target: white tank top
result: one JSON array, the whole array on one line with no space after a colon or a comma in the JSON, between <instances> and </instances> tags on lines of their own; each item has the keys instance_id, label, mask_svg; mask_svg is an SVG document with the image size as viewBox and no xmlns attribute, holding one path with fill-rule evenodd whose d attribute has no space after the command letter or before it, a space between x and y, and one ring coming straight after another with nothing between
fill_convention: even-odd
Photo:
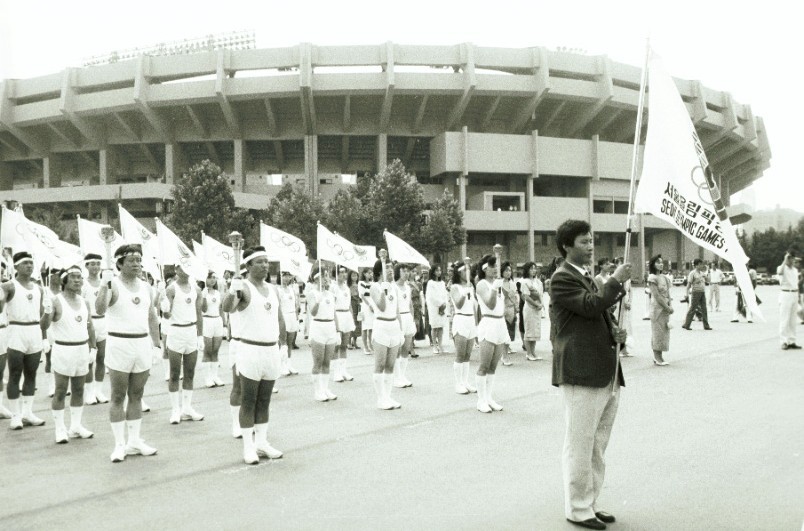
<instances>
[{"instance_id":1,"label":"white tank top","mask_svg":"<svg viewBox=\"0 0 804 531\"><path fill-rule=\"evenodd\" d=\"M293 285L287 286L278 286L279 293L281 298L281 307L283 314L290 315L295 315L296 309L296 299L294 291L296 289Z\"/></svg>"},{"instance_id":2,"label":"white tank top","mask_svg":"<svg viewBox=\"0 0 804 531\"><path fill-rule=\"evenodd\" d=\"M277 342L279 337L278 314L280 309L275 287L263 282L263 287L268 287L269 295L265 298L250 280L244 280L244 288L249 290L251 297L248 305L244 310L235 313L240 313L241 327L242 333L238 336L242 339L266 343Z\"/></svg>"},{"instance_id":3,"label":"white tank top","mask_svg":"<svg viewBox=\"0 0 804 531\"><path fill-rule=\"evenodd\" d=\"M93 317L98 317L95 308L96 302L100 287L100 284L96 287L92 285L87 278L82 288L82 296L85 300L89 302Z\"/></svg>"},{"instance_id":4,"label":"white tank top","mask_svg":"<svg viewBox=\"0 0 804 531\"><path fill-rule=\"evenodd\" d=\"M206 289L204 292L204 297L207 303L207 309L204 313L205 316L209 316L218 317L221 315L220 309L221 299L221 293L217 290L212 290Z\"/></svg>"},{"instance_id":5,"label":"white tank top","mask_svg":"<svg viewBox=\"0 0 804 531\"><path fill-rule=\"evenodd\" d=\"M3 306L2 310L0 310L0 327L1 327L8 324L8 320L6 310L6 306Z\"/></svg>"},{"instance_id":6,"label":"white tank top","mask_svg":"<svg viewBox=\"0 0 804 531\"><path fill-rule=\"evenodd\" d=\"M170 324L186 325L197 321L196 309L197 291L193 285L189 284L189 293L184 291L178 283L174 283L174 293L173 304L171 309Z\"/></svg>"},{"instance_id":7,"label":"white tank top","mask_svg":"<svg viewBox=\"0 0 804 531\"><path fill-rule=\"evenodd\" d=\"M395 283L379 282L380 289L384 290L387 288L385 311L381 311L374 304L372 298L372 304L374 305L375 317L381 320L396 320L398 316L398 306L399 292Z\"/></svg>"},{"instance_id":8,"label":"white tank top","mask_svg":"<svg viewBox=\"0 0 804 531\"><path fill-rule=\"evenodd\" d=\"M311 292L318 304L317 314L312 318L320 321L327 320L334 320L336 305L335 295L330 290L319 291L317 285Z\"/></svg>"},{"instance_id":9,"label":"white tank top","mask_svg":"<svg viewBox=\"0 0 804 531\"><path fill-rule=\"evenodd\" d=\"M113 280L118 291L118 297L114 304L107 309L106 316L109 333L136 334L147 334L149 330L149 311L151 303L151 296L150 287L138 278L136 281L137 289L131 292L118 278Z\"/></svg>"},{"instance_id":10,"label":"white tank top","mask_svg":"<svg viewBox=\"0 0 804 531\"><path fill-rule=\"evenodd\" d=\"M500 291L493 287L492 284L485 279L481 279L477 284L484 283L492 293L496 296L497 300L494 310L489 309L484 302L481 297L477 297L482 316L490 316L499 317L504 315L504 303L503 296Z\"/></svg>"},{"instance_id":11,"label":"white tank top","mask_svg":"<svg viewBox=\"0 0 804 531\"><path fill-rule=\"evenodd\" d=\"M237 339L241 338L242 330L242 325L241 312L237 311L233 311L229 313L229 321L231 333L232 338Z\"/></svg>"},{"instance_id":12,"label":"white tank top","mask_svg":"<svg viewBox=\"0 0 804 531\"><path fill-rule=\"evenodd\" d=\"M411 291L410 287L407 283L401 288L395 283L399 296L397 300L398 302L398 308L399 314L411 313Z\"/></svg>"},{"instance_id":13,"label":"white tank top","mask_svg":"<svg viewBox=\"0 0 804 531\"><path fill-rule=\"evenodd\" d=\"M89 338L87 327L87 321L89 314L85 300L81 297L79 297L80 306L78 310L74 310L62 293L57 296L61 307L61 315L58 321L53 322L51 326L53 340L73 343L87 341Z\"/></svg>"},{"instance_id":14,"label":"white tank top","mask_svg":"<svg viewBox=\"0 0 804 531\"><path fill-rule=\"evenodd\" d=\"M461 285L457 285L458 290L465 297L463 305L459 308L456 308L456 314L458 314L474 316L475 312L474 287L470 285L466 286Z\"/></svg>"},{"instance_id":15,"label":"white tank top","mask_svg":"<svg viewBox=\"0 0 804 531\"><path fill-rule=\"evenodd\" d=\"M346 285L334 284L330 289L334 295L335 299L335 309L341 311L350 311L351 307L351 289Z\"/></svg>"},{"instance_id":16,"label":"white tank top","mask_svg":"<svg viewBox=\"0 0 804 531\"><path fill-rule=\"evenodd\" d=\"M28 323L40 321L40 309L42 292L39 286L35 284L32 285L32 289L27 289L14 278L15 292L13 298L7 304L7 315L9 322L15 322Z\"/></svg>"}]
</instances>

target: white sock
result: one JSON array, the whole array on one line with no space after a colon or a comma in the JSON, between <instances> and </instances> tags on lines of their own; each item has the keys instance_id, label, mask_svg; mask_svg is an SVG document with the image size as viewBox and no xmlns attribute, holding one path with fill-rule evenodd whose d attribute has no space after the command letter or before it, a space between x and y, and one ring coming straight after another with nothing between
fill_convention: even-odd
<instances>
[{"instance_id":1,"label":"white sock","mask_svg":"<svg viewBox=\"0 0 804 531\"><path fill-rule=\"evenodd\" d=\"M29 396L21 396L22 412L22 416L24 417L32 415L32 407L33 397Z\"/></svg>"},{"instance_id":2,"label":"white sock","mask_svg":"<svg viewBox=\"0 0 804 531\"><path fill-rule=\"evenodd\" d=\"M254 436L254 428L241 428L244 449L244 453L252 453L256 452L256 448Z\"/></svg>"},{"instance_id":3,"label":"white sock","mask_svg":"<svg viewBox=\"0 0 804 531\"><path fill-rule=\"evenodd\" d=\"M182 393L182 409L191 409L191 404L193 392L192 390L182 390L181 395Z\"/></svg>"},{"instance_id":4,"label":"white sock","mask_svg":"<svg viewBox=\"0 0 804 531\"><path fill-rule=\"evenodd\" d=\"M125 446L125 421L120 421L118 422L110 422L113 433L115 441L116 446Z\"/></svg>"},{"instance_id":5,"label":"white sock","mask_svg":"<svg viewBox=\"0 0 804 531\"><path fill-rule=\"evenodd\" d=\"M230 406L231 416L232 414L232 420L233 426L234 426L238 429L240 429L239 424L239 416L240 406Z\"/></svg>"},{"instance_id":6,"label":"white sock","mask_svg":"<svg viewBox=\"0 0 804 531\"><path fill-rule=\"evenodd\" d=\"M394 374L383 373L383 381L384 385L383 385L385 397L386 399L391 400L391 391L393 387Z\"/></svg>"},{"instance_id":7,"label":"white sock","mask_svg":"<svg viewBox=\"0 0 804 531\"><path fill-rule=\"evenodd\" d=\"M21 412L20 411L20 402L19 398L17 399L9 399L8 404L9 408L12 413L13 416L20 416Z\"/></svg>"},{"instance_id":8,"label":"white sock","mask_svg":"<svg viewBox=\"0 0 804 531\"><path fill-rule=\"evenodd\" d=\"M399 372L400 376L403 381L406 380L406 370L409 362L409 358L401 358L397 361L399 361Z\"/></svg>"},{"instance_id":9,"label":"white sock","mask_svg":"<svg viewBox=\"0 0 804 531\"><path fill-rule=\"evenodd\" d=\"M64 409L60 410L52 410L52 414L54 421L55 427L57 431L60 429L66 431L66 427L64 423Z\"/></svg>"},{"instance_id":10,"label":"white sock","mask_svg":"<svg viewBox=\"0 0 804 531\"><path fill-rule=\"evenodd\" d=\"M267 439L268 423L261 424L254 424L255 438L255 444L263 443L267 443Z\"/></svg>"},{"instance_id":11,"label":"white sock","mask_svg":"<svg viewBox=\"0 0 804 531\"><path fill-rule=\"evenodd\" d=\"M127 421L128 433L128 445L136 444L140 442L140 438L141 418L136 420L131 420Z\"/></svg>"},{"instance_id":12,"label":"white sock","mask_svg":"<svg viewBox=\"0 0 804 531\"><path fill-rule=\"evenodd\" d=\"M77 431L81 426L82 415L83 411L83 407L77 407L71 406L70 409L71 414L70 431Z\"/></svg>"},{"instance_id":13,"label":"white sock","mask_svg":"<svg viewBox=\"0 0 804 531\"><path fill-rule=\"evenodd\" d=\"M378 401L384 401L384 381L382 373L373 373L373 379L375 391L378 397Z\"/></svg>"},{"instance_id":14,"label":"white sock","mask_svg":"<svg viewBox=\"0 0 804 531\"><path fill-rule=\"evenodd\" d=\"M174 411L180 410L181 404L180 402L181 396L179 392L169 392L170 400L173 412Z\"/></svg>"}]
</instances>

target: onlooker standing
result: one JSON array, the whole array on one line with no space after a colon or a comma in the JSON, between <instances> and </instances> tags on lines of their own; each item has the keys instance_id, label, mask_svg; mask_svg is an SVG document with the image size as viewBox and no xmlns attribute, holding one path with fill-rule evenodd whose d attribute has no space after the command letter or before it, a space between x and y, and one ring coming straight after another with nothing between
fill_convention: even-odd
<instances>
[{"instance_id":1,"label":"onlooker standing","mask_svg":"<svg viewBox=\"0 0 804 531\"><path fill-rule=\"evenodd\" d=\"M687 294L690 301L689 307L683 328L689 330L693 318L698 310L700 312L704 327L704 330L711 330L708 320L705 289L706 277L705 270L707 265L700 259L694 259L693 264L694 268L688 276L687 290Z\"/></svg>"},{"instance_id":2,"label":"onlooker standing","mask_svg":"<svg viewBox=\"0 0 804 531\"><path fill-rule=\"evenodd\" d=\"M521 282L521 296L525 303L523 307L522 315L524 326L523 342L527 353L526 357L528 361L535 361L543 359L541 356L536 354L535 349L536 344L541 338L541 313L543 304L542 299L544 289L542 284L538 277L538 268L534 262L527 262L523 268L523 278Z\"/></svg>"},{"instance_id":3,"label":"onlooker standing","mask_svg":"<svg viewBox=\"0 0 804 531\"><path fill-rule=\"evenodd\" d=\"M718 263L714 263L709 271L708 278L710 289L710 293L709 302L711 311L720 312L720 285L724 277L722 272L719 267Z\"/></svg>"},{"instance_id":4,"label":"onlooker standing","mask_svg":"<svg viewBox=\"0 0 804 531\"><path fill-rule=\"evenodd\" d=\"M739 322L740 317L745 317L748 323L753 323L752 314L745 301L745 299L739 286L739 284L736 284L736 295L737 295L735 312L732 317L731 322ZM756 289L757 283L757 274L755 269L749 261L747 266L750 280L754 289ZM761 304L759 297L756 297L757 304Z\"/></svg>"},{"instance_id":5,"label":"onlooker standing","mask_svg":"<svg viewBox=\"0 0 804 531\"><path fill-rule=\"evenodd\" d=\"M512 280L512 266L510 262L504 262L501 269L502 277L502 292L505 306L503 315L511 343L515 340L518 303L517 289ZM509 354L514 354L509 343L507 351L502 356L502 361L503 365L508 366L512 364L508 357Z\"/></svg>"},{"instance_id":6,"label":"onlooker standing","mask_svg":"<svg viewBox=\"0 0 804 531\"><path fill-rule=\"evenodd\" d=\"M669 278L663 274L664 263L661 255L656 255L649 262L649 267L648 285L651 292L651 340L654 359L654 365L665 366L669 364L663 359L663 352L669 351L669 317L674 311L671 304L672 300L670 293L671 284Z\"/></svg>"},{"instance_id":7,"label":"onlooker standing","mask_svg":"<svg viewBox=\"0 0 804 531\"><path fill-rule=\"evenodd\" d=\"M796 344L796 333L797 317L796 313L798 304L798 271L794 266L794 252L791 248L785 255L784 260L777 270L781 290L779 299L780 303L780 329L781 346L783 350L802 348Z\"/></svg>"}]
</instances>

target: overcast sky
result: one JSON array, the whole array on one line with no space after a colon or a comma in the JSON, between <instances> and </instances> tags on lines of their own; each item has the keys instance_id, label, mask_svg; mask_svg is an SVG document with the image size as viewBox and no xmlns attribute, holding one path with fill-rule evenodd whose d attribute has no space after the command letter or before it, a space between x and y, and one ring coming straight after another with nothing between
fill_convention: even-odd
<instances>
[{"instance_id":1,"label":"overcast sky","mask_svg":"<svg viewBox=\"0 0 804 531\"><path fill-rule=\"evenodd\" d=\"M586 50L589 55L605 54L616 61L642 66L646 37L650 35L652 48L663 57L666 69L675 77L700 80L709 88L730 92L737 102L750 104L755 115L764 118L772 151L771 166L754 186L757 208L790 207L804 212L804 190L799 129L802 123L801 62L804 40L800 15L780 1L750 2L687 0L663 3L663 8L647 8L648 1L491 2L398 0L394 1L281 2L136 0L131 2L81 1L0 0L0 78L26 78L58 72L68 66L81 66L82 59L120 49L149 46L162 42L238 30L254 30L259 48L290 46L303 42L325 45L348 44L377 44L390 41L402 44L455 44L463 42L500 47L561 46Z\"/></svg>"}]
</instances>

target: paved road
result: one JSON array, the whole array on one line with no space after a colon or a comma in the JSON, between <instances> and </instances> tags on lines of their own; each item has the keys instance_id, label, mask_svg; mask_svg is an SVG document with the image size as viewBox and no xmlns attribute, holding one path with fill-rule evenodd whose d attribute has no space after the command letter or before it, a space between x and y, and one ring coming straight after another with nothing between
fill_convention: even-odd
<instances>
[{"instance_id":1,"label":"paved road","mask_svg":"<svg viewBox=\"0 0 804 531\"><path fill-rule=\"evenodd\" d=\"M269 440L286 453L284 459L249 468L241 463L241 443L229 437L228 387L196 391L195 407L207 415L206 421L170 426L167 388L156 369L145 394L154 411L145 415L143 434L160 452L152 458L135 457L113 466L107 459L114 443L107 422L107 406L86 407L85 424L96 432L96 439L55 446L46 397L40 392L34 407L49 424L11 433L0 420L0 529L200 529L238 529L260 526L272 529L550 529L576 529L564 521L560 460L564 415L558 390L550 386L549 343L538 344L548 360L528 363L518 354L513 366L499 368L497 398L506 410L485 416L474 409L474 399L452 393L452 358L427 354L412 362L407 372L415 387L393 392L404 408L390 412L376 410L371 378L372 358L350 350L351 383L331 384L340 396L336 402L314 403L309 378L303 375L282 379L273 403ZM644 295L637 294L634 328L636 357L623 360L627 383L607 456L609 468L601 505L619 519L610 529L635 530L801 529L804 512L804 352L779 350L777 287L759 287L768 323L729 323L734 300L733 288L724 288L724 311L711 315L713 331L681 330L682 308L678 305L667 368L651 365L648 322L639 319ZM309 372L310 356L305 349L293 356L298 369Z\"/></svg>"}]
</instances>

